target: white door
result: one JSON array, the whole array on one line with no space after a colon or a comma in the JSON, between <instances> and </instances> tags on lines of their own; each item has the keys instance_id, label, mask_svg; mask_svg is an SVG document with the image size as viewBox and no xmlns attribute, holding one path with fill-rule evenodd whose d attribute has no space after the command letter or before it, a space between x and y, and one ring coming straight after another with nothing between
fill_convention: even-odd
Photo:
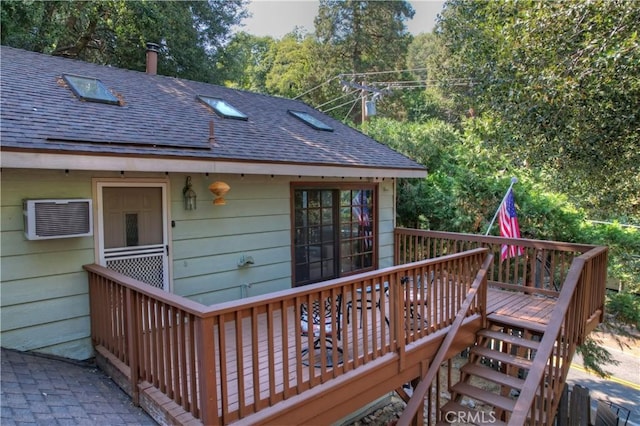
<instances>
[{"instance_id":1,"label":"white door","mask_svg":"<svg viewBox=\"0 0 640 426\"><path fill-rule=\"evenodd\" d=\"M169 252L168 240L166 204L166 183L128 183L103 182L98 184L98 194L99 250L100 264L128 276L169 292L168 256Z\"/></svg>"}]
</instances>

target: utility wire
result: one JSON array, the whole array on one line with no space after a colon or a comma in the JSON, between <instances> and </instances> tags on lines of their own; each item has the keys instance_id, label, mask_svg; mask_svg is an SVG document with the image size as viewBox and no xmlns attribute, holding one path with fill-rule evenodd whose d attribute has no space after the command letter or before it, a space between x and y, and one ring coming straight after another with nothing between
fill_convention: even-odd
<instances>
[{"instance_id":1,"label":"utility wire","mask_svg":"<svg viewBox=\"0 0 640 426\"><path fill-rule=\"evenodd\" d=\"M293 98L294 100L299 98L327 84L333 80L334 80L340 77L339 76L335 76L330 79L320 84Z\"/></svg>"},{"instance_id":2,"label":"utility wire","mask_svg":"<svg viewBox=\"0 0 640 426\"><path fill-rule=\"evenodd\" d=\"M321 112L325 113L341 107L349 104L353 102L358 102L361 98L359 97L354 100L356 101L351 101L351 100L342 104L335 106L326 110L322 111Z\"/></svg>"},{"instance_id":3,"label":"utility wire","mask_svg":"<svg viewBox=\"0 0 640 426\"><path fill-rule=\"evenodd\" d=\"M317 106L316 109L320 109L326 105L334 102L341 99L352 95L354 93L359 91L357 90L353 90L341 96L328 101L324 103Z\"/></svg>"},{"instance_id":4,"label":"utility wire","mask_svg":"<svg viewBox=\"0 0 640 426\"><path fill-rule=\"evenodd\" d=\"M395 74L402 72L408 72L427 71L426 67L409 69L386 71L378 71L358 73L343 73L333 77L293 98L298 99L338 79L345 90L348 86L356 89L343 95L325 102L315 107L316 109L321 110L321 108L326 106L353 94L360 92L356 87L356 83L349 83L345 81L345 77L350 77L352 81L356 78L376 75ZM426 88L445 81L454 86L467 86L474 83L471 79L465 78L451 78L444 80L438 80L432 79L426 80L411 80L377 81L371 82L367 81L366 85L371 90L376 91L379 87L384 89L391 90ZM351 100L328 109L322 112L327 112L349 104ZM360 100L363 96L359 96L354 102ZM355 105L351 109L355 107Z\"/></svg>"},{"instance_id":5,"label":"utility wire","mask_svg":"<svg viewBox=\"0 0 640 426\"><path fill-rule=\"evenodd\" d=\"M428 69L426 68L416 68L414 69L405 69L401 70L383 71L367 72L359 73L344 73L339 75L344 76L352 76L356 77L361 76L378 75L383 74L388 74L404 72L426 71Z\"/></svg>"},{"instance_id":6,"label":"utility wire","mask_svg":"<svg viewBox=\"0 0 640 426\"><path fill-rule=\"evenodd\" d=\"M347 121L346 120L354 109L356 105L360 99L361 98L357 98L353 103L352 107L350 109L345 116L343 120L343 121Z\"/></svg>"}]
</instances>

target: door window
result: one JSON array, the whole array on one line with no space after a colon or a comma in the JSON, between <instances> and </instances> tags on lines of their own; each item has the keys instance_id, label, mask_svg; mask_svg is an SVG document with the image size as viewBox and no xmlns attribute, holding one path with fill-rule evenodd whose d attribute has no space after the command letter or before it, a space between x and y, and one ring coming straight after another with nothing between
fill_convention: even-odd
<instances>
[{"instance_id":1,"label":"door window","mask_svg":"<svg viewBox=\"0 0 640 426\"><path fill-rule=\"evenodd\" d=\"M375 186L357 187L352 186L343 188L294 188L294 229L293 233L294 259L294 284L298 286L374 269L376 243L374 210Z\"/></svg>"}]
</instances>

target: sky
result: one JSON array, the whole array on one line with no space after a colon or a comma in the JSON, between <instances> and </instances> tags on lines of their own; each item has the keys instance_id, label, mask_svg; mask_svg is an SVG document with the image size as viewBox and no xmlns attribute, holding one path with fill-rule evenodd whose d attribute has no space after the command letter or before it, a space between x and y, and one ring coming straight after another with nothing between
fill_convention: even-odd
<instances>
[{"instance_id":1,"label":"sky","mask_svg":"<svg viewBox=\"0 0 640 426\"><path fill-rule=\"evenodd\" d=\"M304 28L309 32L314 32L313 20L317 14L319 1L311 0L252 0L248 6L248 10L253 16L243 21L244 26L239 29L255 36L271 36L278 40L298 26ZM436 15L441 11L444 1L428 0L414 0L410 2L415 11L414 18L407 23L408 30L415 35L432 30L435 24Z\"/></svg>"}]
</instances>

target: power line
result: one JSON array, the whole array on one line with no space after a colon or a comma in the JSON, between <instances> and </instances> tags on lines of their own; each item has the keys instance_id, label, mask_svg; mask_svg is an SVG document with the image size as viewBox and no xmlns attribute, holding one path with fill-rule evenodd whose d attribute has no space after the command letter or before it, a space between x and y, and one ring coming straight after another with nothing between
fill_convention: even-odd
<instances>
[{"instance_id":1,"label":"power line","mask_svg":"<svg viewBox=\"0 0 640 426\"><path fill-rule=\"evenodd\" d=\"M353 101L353 105L352 106L345 116L343 120L344 121L346 121L349 116L354 109L356 104L358 103L359 99L357 99Z\"/></svg>"},{"instance_id":2,"label":"power line","mask_svg":"<svg viewBox=\"0 0 640 426\"><path fill-rule=\"evenodd\" d=\"M353 101L350 100L350 101L344 103L333 107L326 110L322 111L321 112L325 113L341 107L349 104L353 102L355 103L359 101L362 98L358 97Z\"/></svg>"},{"instance_id":3,"label":"power line","mask_svg":"<svg viewBox=\"0 0 640 426\"><path fill-rule=\"evenodd\" d=\"M339 78L339 76L335 76L331 78L323 83L320 84L311 89L310 89L303 93L293 98L294 100L299 98L327 84L333 80Z\"/></svg>"},{"instance_id":4,"label":"power line","mask_svg":"<svg viewBox=\"0 0 640 426\"><path fill-rule=\"evenodd\" d=\"M315 108L319 110L324 107L351 95L367 92L379 96L388 94L395 90L418 89L424 89L438 84L447 83L454 86L467 86L473 84L472 80L468 78L431 79L379 81L366 81L368 77L379 75L392 74L396 74L404 72L413 72L426 71L428 68L415 68L411 69L384 71L378 71L355 73L342 73L327 80L293 98L297 99L323 87L338 79L344 90L348 87L352 88L353 90L343 95L327 101ZM327 112L347 105L353 101L349 101L322 111ZM354 101L354 104L351 109L355 108L355 102L362 99L364 95L360 94ZM361 80L359 83L354 80Z\"/></svg>"},{"instance_id":5,"label":"power line","mask_svg":"<svg viewBox=\"0 0 640 426\"><path fill-rule=\"evenodd\" d=\"M353 90L343 95L328 101L324 103L317 106L316 105L316 109L320 109L326 105L351 95L358 91L357 90Z\"/></svg>"},{"instance_id":6,"label":"power line","mask_svg":"<svg viewBox=\"0 0 640 426\"><path fill-rule=\"evenodd\" d=\"M394 70L390 71L377 71L358 73L344 73L339 75L342 76L351 76L355 77L364 76L376 75L385 74L391 74L395 73L408 72L425 71L428 69L426 68L415 68L413 69Z\"/></svg>"}]
</instances>

